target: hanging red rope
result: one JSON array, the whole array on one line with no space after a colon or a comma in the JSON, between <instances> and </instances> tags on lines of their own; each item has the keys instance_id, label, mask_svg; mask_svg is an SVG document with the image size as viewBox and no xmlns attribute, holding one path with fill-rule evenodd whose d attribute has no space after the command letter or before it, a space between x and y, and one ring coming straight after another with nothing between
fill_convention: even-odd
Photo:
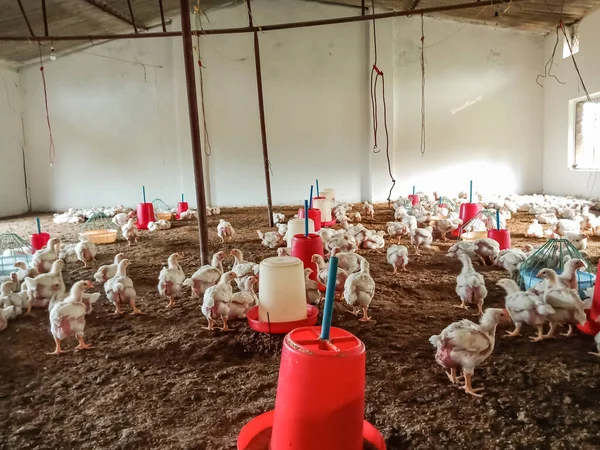
<instances>
[{"instance_id":1,"label":"hanging red rope","mask_svg":"<svg viewBox=\"0 0 600 450\"><path fill-rule=\"evenodd\" d=\"M53 166L55 159L55 147L53 139L52 129L50 120L48 102L47 86L46 81L42 57L42 51L41 44L39 44L39 54L40 68L43 86L45 109L50 144L49 147L49 157L50 165Z\"/></svg>"},{"instance_id":2,"label":"hanging red rope","mask_svg":"<svg viewBox=\"0 0 600 450\"><path fill-rule=\"evenodd\" d=\"M386 142L385 146L388 170L389 176L391 180L392 184L388 194L387 202L391 202L391 195L396 183L392 173L391 162L389 151L389 133L387 123L387 108L385 92L385 84L384 73L377 65L378 54L377 51L377 41L375 20L374 17L372 21L374 52L374 61L371 69L370 82L370 89L373 129L373 135L374 143L373 152L377 154L381 151L378 146L378 113L377 84L379 79L381 79L381 94L383 110L384 129ZM375 14L374 0L372 0L372 14Z\"/></svg>"}]
</instances>

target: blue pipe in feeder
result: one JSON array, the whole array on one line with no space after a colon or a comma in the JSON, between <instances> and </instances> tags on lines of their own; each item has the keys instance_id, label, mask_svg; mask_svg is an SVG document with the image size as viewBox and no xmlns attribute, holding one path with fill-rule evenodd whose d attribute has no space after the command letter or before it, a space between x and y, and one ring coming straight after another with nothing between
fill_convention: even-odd
<instances>
[{"instance_id":1,"label":"blue pipe in feeder","mask_svg":"<svg viewBox=\"0 0 600 450\"><path fill-rule=\"evenodd\" d=\"M40 219L39 217L36 217L37 231L38 234L41 234L41 230Z\"/></svg>"},{"instance_id":2,"label":"blue pipe in feeder","mask_svg":"<svg viewBox=\"0 0 600 450\"><path fill-rule=\"evenodd\" d=\"M312 210L313 204L313 185L311 185L310 191L310 195L309 199L310 203L310 207Z\"/></svg>"},{"instance_id":3,"label":"blue pipe in feeder","mask_svg":"<svg viewBox=\"0 0 600 450\"><path fill-rule=\"evenodd\" d=\"M322 340L328 340L330 337L330 332L332 317L336 281L338 265L338 259L336 256L332 256L329 261L329 267L327 284L325 298L322 327L320 338Z\"/></svg>"},{"instance_id":4,"label":"blue pipe in feeder","mask_svg":"<svg viewBox=\"0 0 600 450\"><path fill-rule=\"evenodd\" d=\"M319 197L320 196L319 183L318 179L316 179L316 187L317 197Z\"/></svg>"},{"instance_id":5,"label":"blue pipe in feeder","mask_svg":"<svg viewBox=\"0 0 600 450\"><path fill-rule=\"evenodd\" d=\"M469 199L469 203L472 203L472 192L473 186L473 182L471 179L470 184L470 190Z\"/></svg>"},{"instance_id":6,"label":"blue pipe in feeder","mask_svg":"<svg viewBox=\"0 0 600 450\"><path fill-rule=\"evenodd\" d=\"M143 192L143 203L146 203L146 197L145 186L142 186Z\"/></svg>"},{"instance_id":7,"label":"blue pipe in feeder","mask_svg":"<svg viewBox=\"0 0 600 450\"><path fill-rule=\"evenodd\" d=\"M182 192L181 199L182 204L184 201L184 195Z\"/></svg>"},{"instance_id":8,"label":"blue pipe in feeder","mask_svg":"<svg viewBox=\"0 0 600 450\"><path fill-rule=\"evenodd\" d=\"M305 200L304 203L304 223L305 233L305 237L308 237L309 233L309 224L308 219L309 221L308 212L308 200Z\"/></svg>"},{"instance_id":9,"label":"blue pipe in feeder","mask_svg":"<svg viewBox=\"0 0 600 450\"><path fill-rule=\"evenodd\" d=\"M415 189L416 191L415 186L412 187L412 191L413 197L415 194Z\"/></svg>"},{"instance_id":10,"label":"blue pipe in feeder","mask_svg":"<svg viewBox=\"0 0 600 450\"><path fill-rule=\"evenodd\" d=\"M500 214L499 210L496 210L496 216L497 226L497 230L500 230Z\"/></svg>"}]
</instances>

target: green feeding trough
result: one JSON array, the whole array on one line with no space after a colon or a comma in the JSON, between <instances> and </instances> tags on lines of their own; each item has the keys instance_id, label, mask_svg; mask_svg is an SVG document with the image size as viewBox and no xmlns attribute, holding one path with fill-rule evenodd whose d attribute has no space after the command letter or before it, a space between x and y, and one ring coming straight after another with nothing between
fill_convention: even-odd
<instances>
[{"instance_id":1,"label":"green feeding trough","mask_svg":"<svg viewBox=\"0 0 600 450\"><path fill-rule=\"evenodd\" d=\"M537 273L542 269L547 268L555 270L559 275L563 272L565 264L572 259L579 259L583 261L585 265L584 270L577 271L578 290L581 296L584 290L594 286L596 277L595 269L571 243L565 239L550 239L541 247L521 264L519 275L519 284L525 289L530 289L542 281L542 279L537 277Z\"/></svg>"},{"instance_id":2,"label":"green feeding trough","mask_svg":"<svg viewBox=\"0 0 600 450\"><path fill-rule=\"evenodd\" d=\"M15 271L14 263L23 262L29 266L32 259L32 248L29 243L14 233L10 233L6 234L0 234L0 276L10 275L10 273Z\"/></svg>"}]
</instances>

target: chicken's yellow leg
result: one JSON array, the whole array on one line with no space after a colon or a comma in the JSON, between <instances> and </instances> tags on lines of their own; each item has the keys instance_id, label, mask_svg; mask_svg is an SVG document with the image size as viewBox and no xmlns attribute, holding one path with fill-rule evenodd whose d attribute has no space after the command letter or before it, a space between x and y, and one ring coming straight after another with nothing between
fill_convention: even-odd
<instances>
[{"instance_id":1,"label":"chicken's yellow leg","mask_svg":"<svg viewBox=\"0 0 600 450\"><path fill-rule=\"evenodd\" d=\"M560 335L568 337L571 337L573 334L573 326L569 324L568 327L568 332L566 333L561 333Z\"/></svg>"},{"instance_id":2,"label":"chicken's yellow leg","mask_svg":"<svg viewBox=\"0 0 600 450\"><path fill-rule=\"evenodd\" d=\"M85 343L84 340L83 336L77 336L77 337L79 344L76 348L77 349L90 349L94 348L92 345L88 344Z\"/></svg>"},{"instance_id":3,"label":"chicken's yellow leg","mask_svg":"<svg viewBox=\"0 0 600 450\"><path fill-rule=\"evenodd\" d=\"M507 331L505 336L503 337L513 337L520 336L520 331L522 327L522 324L520 323L516 323L515 326L515 330L512 332Z\"/></svg>"},{"instance_id":4,"label":"chicken's yellow leg","mask_svg":"<svg viewBox=\"0 0 600 450\"><path fill-rule=\"evenodd\" d=\"M56 347L54 352L50 352L46 354L50 355L58 355L65 352L61 350L61 340L55 337L55 339L54 337Z\"/></svg>"},{"instance_id":5,"label":"chicken's yellow leg","mask_svg":"<svg viewBox=\"0 0 600 450\"><path fill-rule=\"evenodd\" d=\"M542 341L548 337L547 334L545 337L543 334L543 326L538 326L537 329L538 333L536 337L530 337L530 340L534 342ZM552 331L552 327L551 330L548 332Z\"/></svg>"},{"instance_id":6,"label":"chicken's yellow leg","mask_svg":"<svg viewBox=\"0 0 600 450\"><path fill-rule=\"evenodd\" d=\"M482 397L481 393L480 395L476 393L485 389L483 388L475 388L477 389L472 388L472 374L465 373L464 375L465 379L465 385L460 387L465 390L465 392L476 397Z\"/></svg>"}]
</instances>

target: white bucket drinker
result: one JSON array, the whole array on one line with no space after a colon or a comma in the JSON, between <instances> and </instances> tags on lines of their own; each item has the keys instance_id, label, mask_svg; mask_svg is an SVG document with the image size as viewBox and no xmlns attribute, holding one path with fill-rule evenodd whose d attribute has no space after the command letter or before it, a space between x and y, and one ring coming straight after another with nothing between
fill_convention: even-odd
<instances>
[{"instance_id":1,"label":"white bucket drinker","mask_svg":"<svg viewBox=\"0 0 600 450\"><path fill-rule=\"evenodd\" d=\"M304 274L304 267L302 262L299 258L286 256L284 257L272 257L264 259L260 264L258 319L262 322L289 322L306 319L307 313Z\"/></svg>"}]
</instances>

